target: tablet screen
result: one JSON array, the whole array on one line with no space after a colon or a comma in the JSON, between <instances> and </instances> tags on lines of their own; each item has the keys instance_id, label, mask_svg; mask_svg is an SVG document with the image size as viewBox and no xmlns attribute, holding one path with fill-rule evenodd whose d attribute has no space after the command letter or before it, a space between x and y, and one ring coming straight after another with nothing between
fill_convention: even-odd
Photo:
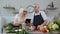
<instances>
[{"instance_id":1,"label":"tablet screen","mask_svg":"<svg viewBox=\"0 0 60 34\"><path fill-rule=\"evenodd\" d=\"M25 23L30 23L31 19L26 19Z\"/></svg>"}]
</instances>

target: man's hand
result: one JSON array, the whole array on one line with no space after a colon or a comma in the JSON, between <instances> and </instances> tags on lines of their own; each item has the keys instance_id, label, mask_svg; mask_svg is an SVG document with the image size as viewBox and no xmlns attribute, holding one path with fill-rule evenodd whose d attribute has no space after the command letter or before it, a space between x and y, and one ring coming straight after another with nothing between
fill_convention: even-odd
<instances>
[{"instance_id":1,"label":"man's hand","mask_svg":"<svg viewBox=\"0 0 60 34\"><path fill-rule=\"evenodd\" d=\"M46 20L44 20L43 24L40 25L46 25L48 21Z\"/></svg>"},{"instance_id":2,"label":"man's hand","mask_svg":"<svg viewBox=\"0 0 60 34\"><path fill-rule=\"evenodd\" d=\"M38 25L37 29L43 30L42 29L45 27L42 25Z\"/></svg>"},{"instance_id":3,"label":"man's hand","mask_svg":"<svg viewBox=\"0 0 60 34\"><path fill-rule=\"evenodd\" d=\"M43 26L44 25L38 25L37 29L38 28L39 28Z\"/></svg>"}]
</instances>

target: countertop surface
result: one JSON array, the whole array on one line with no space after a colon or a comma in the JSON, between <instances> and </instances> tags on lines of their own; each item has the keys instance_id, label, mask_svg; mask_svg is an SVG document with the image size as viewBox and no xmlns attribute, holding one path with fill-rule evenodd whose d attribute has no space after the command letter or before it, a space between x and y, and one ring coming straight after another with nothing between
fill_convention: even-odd
<instances>
[{"instance_id":1,"label":"countertop surface","mask_svg":"<svg viewBox=\"0 0 60 34\"><path fill-rule=\"evenodd\" d=\"M52 33L45 33L38 31L32 31L28 33L33 34L60 34L56 31L55 31ZM16 34L14 33L6 33L4 29L3 33L0 34Z\"/></svg>"}]
</instances>

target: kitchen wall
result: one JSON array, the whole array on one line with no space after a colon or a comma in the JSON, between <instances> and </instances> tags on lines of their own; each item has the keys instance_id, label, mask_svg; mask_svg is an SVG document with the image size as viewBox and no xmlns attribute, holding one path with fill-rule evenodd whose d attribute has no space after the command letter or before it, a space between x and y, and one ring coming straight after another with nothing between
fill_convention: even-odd
<instances>
[{"instance_id":1,"label":"kitchen wall","mask_svg":"<svg viewBox=\"0 0 60 34\"><path fill-rule=\"evenodd\" d=\"M19 10L20 7L25 7L29 5L33 5L34 3L38 3L40 7L40 9L46 9L47 5L51 2L53 1L56 8L57 6L59 9L56 11L59 12L60 10L59 11L60 8L60 1L59 3L60 0L0 0L0 15L5 15L3 16L7 15L5 16L9 15L13 15L15 14L11 13L15 11L11 9L7 9L3 8L4 5L9 4L13 6L17 9Z\"/></svg>"},{"instance_id":2,"label":"kitchen wall","mask_svg":"<svg viewBox=\"0 0 60 34\"><path fill-rule=\"evenodd\" d=\"M51 16L57 15L60 11L60 0L4 0L0 0L0 16L12 16L16 15L12 13L15 12L13 9L6 9L2 7L5 6L7 4L9 4L13 6L17 9L19 10L19 8L23 7L27 7L29 5L33 5L34 3L38 3L40 7L41 10L45 10L48 4L49 4L53 1L55 6L56 7L59 9L55 10L51 10L53 11L49 10L48 15ZM28 15L28 17L29 17L29 16Z\"/></svg>"},{"instance_id":3,"label":"kitchen wall","mask_svg":"<svg viewBox=\"0 0 60 34\"><path fill-rule=\"evenodd\" d=\"M15 11L13 9L5 9L5 8L3 8L4 5L9 4L13 6L17 9L19 10L19 8L21 8L21 7L27 7L28 5L33 5L34 3L38 3L40 8L40 9L45 10L48 4L53 1L54 2L55 7L59 8L57 10L49 10L49 13L48 14L50 16L58 15L58 13L60 13L60 0L0 0L0 16L7 20L5 20L9 22L12 21L14 19L15 14L12 13ZM32 15L30 14L30 15ZM28 16L29 17L29 16ZM51 17L50 17L51 18ZM1 20L0 20L1 21ZM2 21L3 21L3 20ZM1 22L0 22L1 23ZM1 27L1 26L0 26Z\"/></svg>"},{"instance_id":4,"label":"kitchen wall","mask_svg":"<svg viewBox=\"0 0 60 34\"><path fill-rule=\"evenodd\" d=\"M2 7L5 6L7 4L9 4L13 6L17 9L19 10L19 8L23 7L27 7L29 5L33 5L35 3L39 4L39 6L41 10L45 10L46 9L48 4L49 4L53 1L55 6L56 7L59 9L55 10L49 10L48 14L46 15L51 16L59 15L57 14L60 13L60 0L4 0L0 0L0 16L3 16L6 20L7 22L7 19L9 23L15 15L15 14L12 13L15 12L13 9L6 9ZM29 18L31 14L29 15L28 13L29 17L28 15Z\"/></svg>"}]
</instances>

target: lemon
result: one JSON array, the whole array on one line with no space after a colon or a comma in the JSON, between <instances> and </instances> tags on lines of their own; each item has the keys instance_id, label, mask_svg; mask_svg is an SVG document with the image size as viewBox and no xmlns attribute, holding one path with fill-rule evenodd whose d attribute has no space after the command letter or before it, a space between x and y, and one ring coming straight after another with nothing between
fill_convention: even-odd
<instances>
[{"instance_id":1,"label":"lemon","mask_svg":"<svg viewBox=\"0 0 60 34\"><path fill-rule=\"evenodd\" d=\"M51 23L48 24L48 27L51 29L53 25L52 21Z\"/></svg>"}]
</instances>

